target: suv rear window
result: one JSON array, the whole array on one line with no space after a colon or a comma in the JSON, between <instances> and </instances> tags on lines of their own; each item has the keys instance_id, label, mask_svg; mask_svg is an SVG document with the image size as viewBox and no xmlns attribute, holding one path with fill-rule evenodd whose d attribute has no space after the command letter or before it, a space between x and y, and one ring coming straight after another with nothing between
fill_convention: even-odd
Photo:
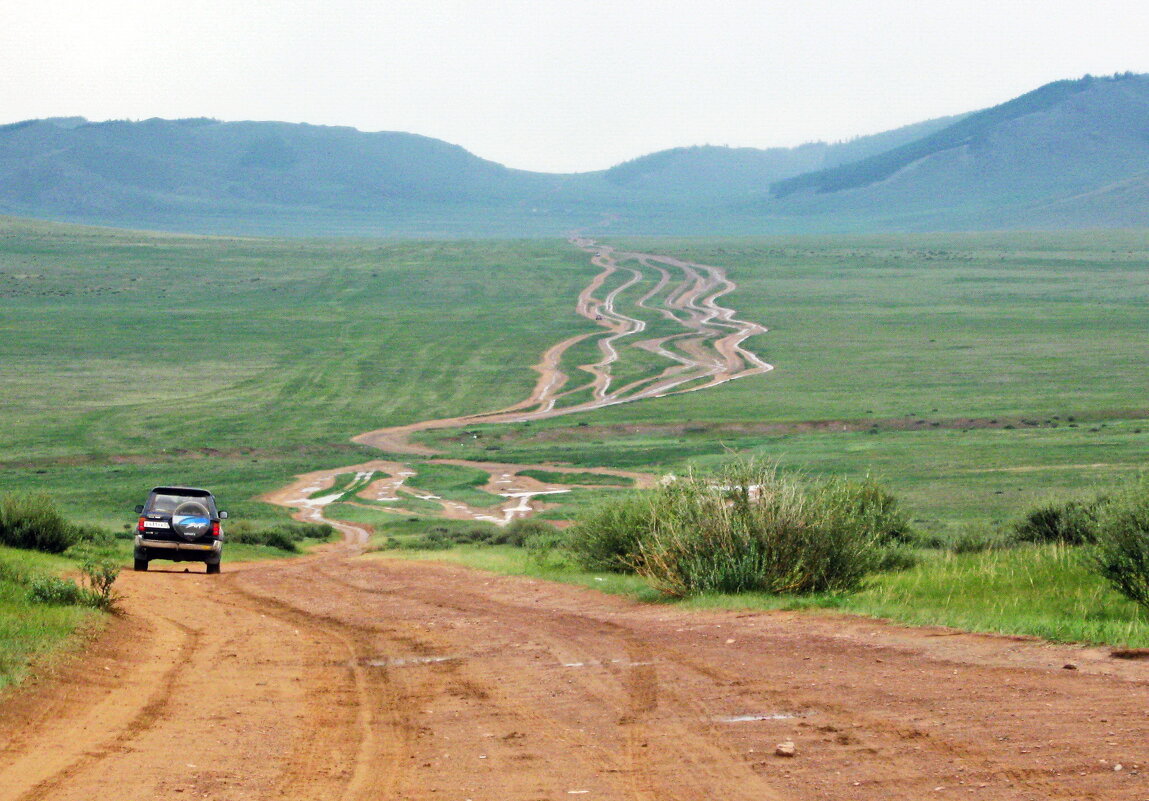
<instances>
[{"instance_id":1,"label":"suv rear window","mask_svg":"<svg viewBox=\"0 0 1149 801\"><path fill-rule=\"evenodd\" d=\"M164 514L172 514L185 503L193 502L207 509L209 516L216 517L215 505L211 496L198 495L187 495L168 493L154 493L149 498L145 511L149 513Z\"/></svg>"}]
</instances>

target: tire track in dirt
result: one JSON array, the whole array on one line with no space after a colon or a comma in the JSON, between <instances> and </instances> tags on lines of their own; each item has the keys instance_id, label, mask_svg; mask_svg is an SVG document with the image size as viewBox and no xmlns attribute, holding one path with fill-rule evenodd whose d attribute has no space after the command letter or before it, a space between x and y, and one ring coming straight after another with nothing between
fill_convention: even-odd
<instances>
[{"instance_id":1,"label":"tire track in dirt","mask_svg":"<svg viewBox=\"0 0 1149 801\"><path fill-rule=\"evenodd\" d=\"M711 611L639 604L576 587L474 572L458 566L361 557L360 533L347 531L348 542L296 560L230 566L222 576L162 571L125 575L128 617L117 620L123 654L99 642L62 684L45 685L40 701L71 692L57 705L0 706L0 798L64 801L151 798L267 799L479 798L521 801L578 796L636 801L762 800L918 801L948 795L1008 801L1141 798L1149 757L1149 674L1144 663L1111 659L1102 651L934 629L903 629L883 622L802 614ZM198 632L193 646L162 624L170 618ZM773 745L785 739L797 743L796 758L774 757ZM25 726L10 734L16 715L28 717Z\"/></svg>"},{"instance_id":2,"label":"tire track in dirt","mask_svg":"<svg viewBox=\"0 0 1149 801\"><path fill-rule=\"evenodd\" d=\"M573 336L548 348L534 367L540 376L528 398L496 411L424 421L367 432L352 439L390 453L411 455L433 463L436 450L410 442L410 436L421 431L460 428L471 425L531 421L718 386L726 382L765 373L774 368L743 345L748 338L768 331L765 326L737 319L735 310L719 305L718 299L738 288L720 268L647 253L623 252L576 235L570 243L586 252L599 271L577 297L576 312L604 330ZM615 380L612 368L620 361L620 344L647 331L647 321L618 310L620 299L648 276L643 270L655 273L654 287L633 301L634 308L656 313L684 329L680 333L633 342L634 347L667 359L669 365L611 391ZM298 476L290 486L264 496L265 501L295 509L300 519L322 521L326 503L310 497L319 489L332 486L336 475L364 470L363 464ZM441 516L505 523L545 508L537 496L570 491L568 486L543 481L514 489L528 500L501 505L497 514L460 503L442 503ZM564 357L573 345L597 337L599 361L575 368L590 375L589 382L571 386L571 376L563 366ZM414 462L378 462L393 478L412 471ZM564 406L557 405L562 399L589 392L591 400ZM603 287L619 271L630 275L603 295ZM452 461L475 469L488 470L486 463ZM488 491L497 491L495 473L489 472ZM655 479L651 476L640 476L639 486L649 486ZM500 465L514 474L528 466ZM396 508L396 514L410 515L413 511ZM442 499L412 494L424 501Z\"/></svg>"},{"instance_id":3,"label":"tire track in dirt","mask_svg":"<svg viewBox=\"0 0 1149 801\"><path fill-rule=\"evenodd\" d=\"M111 737L94 747L89 743L69 743L61 750L55 752L43 767L55 771L36 781L34 785L16 796L16 801L36 801L50 797L52 793L66 783L75 779L86 769L114 753L126 752L133 740L154 726L164 713L172 693L176 677L183 664L199 645L199 633L174 620L162 616L158 624L171 628L179 642L173 658L163 664L161 676L152 686L145 703L137 709L129 708L131 717L122 723L113 724ZM11 771L20 773L25 777L36 777L36 768L18 763L11 766ZM61 762L66 763L63 767L55 768Z\"/></svg>"},{"instance_id":4,"label":"tire track in dirt","mask_svg":"<svg viewBox=\"0 0 1149 801\"><path fill-rule=\"evenodd\" d=\"M628 798L794 798L919 799L942 787L996 799L1123 798L1140 780L1112 769L1119 761L1128 770L1143 770L1149 759L1143 706L1149 694L1149 677L1141 666L1117 665L1078 649L979 635L931 636L931 630L906 630L878 622L818 619L807 616L666 610L520 579L481 576L457 567L368 562L330 578L354 592L378 592L382 607L405 619L434 620L436 631L462 633L481 624L485 641L439 646L473 674L472 684L490 688L489 698L531 711L532 732L561 733L567 749L596 749L604 775L621 777ZM772 745L787 738L798 742L800 759L773 758ZM519 671L530 675L519 682L507 677ZM1080 671L1061 669L1072 657ZM503 721L509 713L501 708L491 714Z\"/></svg>"},{"instance_id":5,"label":"tire track in dirt","mask_svg":"<svg viewBox=\"0 0 1149 801\"><path fill-rule=\"evenodd\" d=\"M434 455L429 450L408 442L410 434L431 429L456 428L485 423L520 422L588 411L611 405L673 394L682 383L712 379L696 390L768 372L774 367L743 346L746 339L767 332L766 326L737 319L735 311L718 305L719 298L738 288L720 268L695 264L653 254L617 252L611 247L576 237L571 243L590 253L592 262L602 270L580 294L576 306L577 313L606 329L599 335L604 357L594 364L583 366L595 376L588 384L562 391L563 396L589 389L597 396L592 401L556 408L554 402L560 395L557 390L570 380L561 367L562 356L572 345L596 335L592 333L568 339L549 348L535 368L541 375L529 398L501 410L386 428L356 436L354 442L371 445L389 452ZM692 371L687 375L653 376L653 385L638 393L606 395L605 386L610 367L617 359L617 341L645 330L644 321L617 312L614 307L620 293L640 280L637 268L624 268L632 272L632 278L600 299L596 295L609 277L619 270L619 261L633 261L643 266L664 265L683 271L683 278L660 307L673 321L688 329L678 336L694 336L703 350L670 357L679 369ZM646 293L635 305L641 306L658 291ZM733 333L723 335L719 329L733 329ZM660 282L670 273L661 269ZM684 313L684 319L673 313L672 308Z\"/></svg>"}]
</instances>

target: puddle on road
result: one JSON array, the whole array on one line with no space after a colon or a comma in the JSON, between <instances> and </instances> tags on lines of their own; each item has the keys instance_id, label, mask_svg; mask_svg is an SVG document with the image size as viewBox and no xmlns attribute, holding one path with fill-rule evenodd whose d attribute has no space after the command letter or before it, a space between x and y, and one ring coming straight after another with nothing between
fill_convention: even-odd
<instances>
[{"instance_id":1,"label":"puddle on road","mask_svg":"<svg viewBox=\"0 0 1149 801\"><path fill-rule=\"evenodd\" d=\"M610 660L594 660L583 662L565 662L561 665L566 668L575 668L614 665L620 665L624 667L633 667L652 666L656 662L648 661L626 661L619 659L612 659Z\"/></svg>"},{"instance_id":2,"label":"puddle on road","mask_svg":"<svg viewBox=\"0 0 1149 801\"><path fill-rule=\"evenodd\" d=\"M792 714L773 713L771 714L757 714L741 715L715 718L715 722L730 724L746 722L751 722L775 720L788 720L793 719L797 716Z\"/></svg>"},{"instance_id":3,"label":"puddle on road","mask_svg":"<svg viewBox=\"0 0 1149 801\"><path fill-rule=\"evenodd\" d=\"M422 657L400 657L369 659L362 661L366 666L375 667L398 667L437 664L457 661L461 661L464 657L456 656L426 656Z\"/></svg>"}]
</instances>

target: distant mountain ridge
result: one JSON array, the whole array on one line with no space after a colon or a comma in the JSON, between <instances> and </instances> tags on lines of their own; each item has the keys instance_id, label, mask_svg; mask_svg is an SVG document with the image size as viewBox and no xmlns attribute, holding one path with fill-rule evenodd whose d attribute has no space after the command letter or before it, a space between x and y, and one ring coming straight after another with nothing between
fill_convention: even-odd
<instances>
[{"instance_id":1,"label":"distant mountain ridge","mask_svg":"<svg viewBox=\"0 0 1149 801\"><path fill-rule=\"evenodd\" d=\"M812 143L793 148L687 147L658 152L598 172L554 174L516 170L478 157L458 146L415 134L272 122L224 122L208 119L91 122L72 116L0 125L0 213L120 226L231 233L459 235L552 235L610 220L610 230L625 233L746 233L1145 225L1149 218L1149 75L1127 75L1054 82L995 107L834 144Z\"/></svg>"}]
</instances>

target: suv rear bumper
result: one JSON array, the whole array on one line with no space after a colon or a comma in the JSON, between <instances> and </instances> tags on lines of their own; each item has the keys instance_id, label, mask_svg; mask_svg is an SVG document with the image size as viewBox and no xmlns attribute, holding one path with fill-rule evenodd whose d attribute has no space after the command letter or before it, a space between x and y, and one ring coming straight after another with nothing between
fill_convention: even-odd
<instances>
[{"instance_id":1,"label":"suv rear bumper","mask_svg":"<svg viewBox=\"0 0 1149 801\"><path fill-rule=\"evenodd\" d=\"M158 551L192 551L221 553L222 547L222 540L216 540L210 543L191 543L163 540L148 539L138 534L135 539L135 547Z\"/></svg>"}]
</instances>

